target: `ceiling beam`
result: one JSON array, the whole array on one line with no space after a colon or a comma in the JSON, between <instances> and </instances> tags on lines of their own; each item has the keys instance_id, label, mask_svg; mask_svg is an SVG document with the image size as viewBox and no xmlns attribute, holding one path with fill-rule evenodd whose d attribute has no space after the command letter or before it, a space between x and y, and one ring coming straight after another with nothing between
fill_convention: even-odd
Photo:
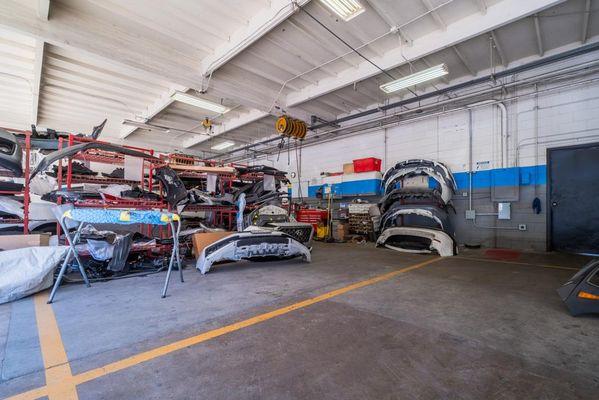
<instances>
[{"instance_id":1,"label":"ceiling beam","mask_svg":"<svg viewBox=\"0 0 599 400\"><path fill-rule=\"evenodd\" d=\"M50 0L36 0L37 2L37 16L40 20L44 21L48 21L49 17L50 7Z\"/></svg>"},{"instance_id":2,"label":"ceiling beam","mask_svg":"<svg viewBox=\"0 0 599 400\"><path fill-rule=\"evenodd\" d=\"M0 24L7 28L38 38L53 46L75 50L119 63L155 76L159 80L172 82L187 87L201 88L202 78L198 73L197 66L190 57L180 56L180 52L174 52L166 43L153 41L136 31L131 30L115 29L114 25L108 20L95 18L91 16L73 12L61 4L53 4L52 9L52 17L50 22L42 23L34 12L18 0L1 0L0 5Z\"/></svg>"},{"instance_id":3,"label":"ceiling beam","mask_svg":"<svg viewBox=\"0 0 599 400\"><path fill-rule=\"evenodd\" d=\"M477 5L481 14L485 15L487 11L487 7L486 0L474 0L474 1Z\"/></svg>"},{"instance_id":4,"label":"ceiling beam","mask_svg":"<svg viewBox=\"0 0 599 400\"><path fill-rule=\"evenodd\" d=\"M447 26L443 19L441 17L435 9L430 1L431 0L421 0L421 1L434 20L437 25L438 25L440 29L445 30L446 30Z\"/></svg>"},{"instance_id":5,"label":"ceiling beam","mask_svg":"<svg viewBox=\"0 0 599 400\"><path fill-rule=\"evenodd\" d=\"M332 49L332 42L329 36L321 36L316 34L302 23L294 19L290 19L285 23L290 25L300 33L312 40L312 43L322 49L325 53L329 55L332 53L336 55L338 53ZM353 64L344 58L338 59L349 66L353 66Z\"/></svg>"},{"instance_id":6,"label":"ceiling beam","mask_svg":"<svg viewBox=\"0 0 599 400\"><path fill-rule=\"evenodd\" d=\"M281 52L276 52L279 54L283 54L293 48L293 51L288 54L290 61L295 58L307 64L312 68L319 66L322 62L313 58L315 57L307 51L302 50L299 46L294 45L279 37L265 37L264 40L273 44L273 45L281 50ZM317 69L325 74L331 76L336 76L336 73L328 68L324 67L320 67Z\"/></svg>"},{"instance_id":7,"label":"ceiling beam","mask_svg":"<svg viewBox=\"0 0 599 400\"><path fill-rule=\"evenodd\" d=\"M584 11L582 28L581 43L585 44L588 38L589 28L589 22L591 11L591 0L586 0L585 7L585 11Z\"/></svg>"},{"instance_id":8,"label":"ceiling beam","mask_svg":"<svg viewBox=\"0 0 599 400\"><path fill-rule=\"evenodd\" d=\"M41 94L40 92L43 73L44 56L45 48L45 41L36 40L35 55L33 72L32 91L32 103L31 124L38 125L40 98Z\"/></svg>"},{"instance_id":9,"label":"ceiling beam","mask_svg":"<svg viewBox=\"0 0 599 400\"><path fill-rule=\"evenodd\" d=\"M476 73L469 63L463 55L456 46L452 46L452 48L454 52L462 64L466 69L470 75L475 76L476 76Z\"/></svg>"},{"instance_id":10,"label":"ceiling beam","mask_svg":"<svg viewBox=\"0 0 599 400\"><path fill-rule=\"evenodd\" d=\"M403 29L398 28L398 24L390 17L388 12L377 2L372 0L367 0L371 7L375 12L388 26L392 30L396 30L397 33L402 41L406 45L411 46L413 42L405 32Z\"/></svg>"},{"instance_id":11,"label":"ceiling beam","mask_svg":"<svg viewBox=\"0 0 599 400\"><path fill-rule=\"evenodd\" d=\"M494 47L498 54L500 59L501 64L506 68L509 63L509 62L502 47L499 42L496 34L495 31L491 31L490 36L491 34L491 39L493 43Z\"/></svg>"},{"instance_id":12,"label":"ceiling beam","mask_svg":"<svg viewBox=\"0 0 599 400\"><path fill-rule=\"evenodd\" d=\"M239 117L224 121L221 125L215 127L214 131L211 137L219 136L227 132L244 126L251 123L259 120L269 115L268 113L257 110L252 110L248 112L239 116ZM199 144L209 139L207 137L198 135L198 137L189 139L182 143L182 148L189 148ZM274 125L273 127L273 133L274 131Z\"/></svg>"},{"instance_id":13,"label":"ceiling beam","mask_svg":"<svg viewBox=\"0 0 599 400\"><path fill-rule=\"evenodd\" d=\"M411 47L398 47L385 53L382 57L372 58L373 62L385 70L390 70L406 63L405 59L415 60L436 52L485 33L514 21L538 12L555 5L560 4L564 0L505 0L489 7L485 15L473 14L447 26L447 31L435 31L416 39ZM284 98L285 107L292 107L354 83L380 74L379 70L368 62L362 62L355 68L349 68L339 73L338 77L321 79L317 85L309 85L299 91L290 93Z\"/></svg>"},{"instance_id":14,"label":"ceiling beam","mask_svg":"<svg viewBox=\"0 0 599 400\"><path fill-rule=\"evenodd\" d=\"M133 116L127 119L137 120L141 119L145 122L147 122L171 105L174 101L171 96L177 91L186 92L189 88L178 86L173 86L162 96L143 111L140 116ZM139 129L139 127L123 125L119 137L121 139L125 139Z\"/></svg>"},{"instance_id":15,"label":"ceiling beam","mask_svg":"<svg viewBox=\"0 0 599 400\"><path fill-rule=\"evenodd\" d=\"M295 12L297 6L302 6L310 1L308 0L298 0L294 2L287 0L271 0L270 7L259 12L250 19L247 25L241 28L233 34L228 42L216 48L213 54L204 58L201 63L201 71L204 76L208 76L216 70L285 20Z\"/></svg>"},{"instance_id":16,"label":"ceiling beam","mask_svg":"<svg viewBox=\"0 0 599 400\"><path fill-rule=\"evenodd\" d=\"M544 47L543 42L540 25L539 18L537 14L536 13L533 17L534 29L535 27L536 40L538 49L538 53L541 58L544 54Z\"/></svg>"}]
</instances>

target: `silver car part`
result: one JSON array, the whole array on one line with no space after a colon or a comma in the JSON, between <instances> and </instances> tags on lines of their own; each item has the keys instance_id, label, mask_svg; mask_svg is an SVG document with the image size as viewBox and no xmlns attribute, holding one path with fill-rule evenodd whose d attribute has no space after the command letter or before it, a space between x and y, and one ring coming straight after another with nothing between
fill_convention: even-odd
<instances>
[{"instance_id":1,"label":"silver car part","mask_svg":"<svg viewBox=\"0 0 599 400\"><path fill-rule=\"evenodd\" d=\"M285 233L306 246L310 247L312 242L314 231L313 227L310 223L296 222L272 222L262 226L257 226L251 225L244 229L244 231L249 232L272 231L279 231Z\"/></svg>"},{"instance_id":2,"label":"silver car part","mask_svg":"<svg viewBox=\"0 0 599 400\"><path fill-rule=\"evenodd\" d=\"M236 233L219 240L203 249L196 263L196 268L203 274L207 273L215 262L224 261L238 261L244 259L250 260L285 259L301 256L305 262L311 262L311 257L310 250L304 245L285 233L277 231L261 231Z\"/></svg>"},{"instance_id":3,"label":"silver car part","mask_svg":"<svg viewBox=\"0 0 599 400\"><path fill-rule=\"evenodd\" d=\"M389 222L393 221L397 217L401 215L416 215L428 218L432 220L437 224L439 229L444 230L445 228L442 220L438 216L434 215L432 211L422 208L406 208L404 209L399 209L393 210L383 216L383 219L380 228L385 229Z\"/></svg>"},{"instance_id":4,"label":"silver car part","mask_svg":"<svg viewBox=\"0 0 599 400\"><path fill-rule=\"evenodd\" d=\"M385 194L390 193L395 188L395 184L402 178L408 176L425 174L435 179L441 186L441 198L446 204L450 201L455 190L456 190L454 181L451 179L447 179L432 168L425 166L418 166L414 167L411 167L399 169L393 173L385 183Z\"/></svg>"},{"instance_id":5,"label":"silver car part","mask_svg":"<svg viewBox=\"0 0 599 400\"><path fill-rule=\"evenodd\" d=\"M454 241L448 234L442 231L433 229L409 227L393 227L385 230L379 237L377 241L377 246L384 246L390 249L403 252L418 253L429 253L436 251L439 255L444 257L456 255L457 251ZM400 237L413 238L423 244L423 247L403 245L401 242L397 244L393 241L393 237Z\"/></svg>"}]
</instances>

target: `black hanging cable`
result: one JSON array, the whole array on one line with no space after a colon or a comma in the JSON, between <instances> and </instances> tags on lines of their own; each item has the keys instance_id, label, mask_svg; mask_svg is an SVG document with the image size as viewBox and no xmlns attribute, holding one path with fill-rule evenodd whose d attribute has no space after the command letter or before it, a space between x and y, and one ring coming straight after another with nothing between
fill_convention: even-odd
<instances>
[{"instance_id":1,"label":"black hanging cable","mask_svg":"<svg viewBox=\"0 0 599 400\"><path fill-rule=\"evenodd\" d=\"M310 13L304 8L306 6L299 6L300 10L307 14L307 15L322 27L330 33L349 48L358 55L386 75L395 81L397 79L387 71L380 67L375 63L361 53L355 48L334 32L319 20ZM412 94L416 96L415 92L408 88L407 88Z\"/></svg>"}]
</instances>

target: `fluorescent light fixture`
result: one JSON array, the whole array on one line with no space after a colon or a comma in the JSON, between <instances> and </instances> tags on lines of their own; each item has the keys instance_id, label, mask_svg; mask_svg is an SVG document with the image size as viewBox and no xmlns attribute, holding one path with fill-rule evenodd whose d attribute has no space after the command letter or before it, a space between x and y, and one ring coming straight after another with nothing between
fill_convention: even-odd
<instances>
[{"instance_id":1,"label":"fluorescent light fixture","mask_svg":"<svg viewBox=\"0 0 599 400\"><path fill-rule=\"evenodd\" d=\"M380 89L386 93L390 93L434 79L448 74L448 69L445 64L441 64L427 69L396 80L391 82L380 85Z\"/></svg>"},{"instance_id":2,"label":"fluorescent light fixture","mask_svg":"<svg viewBox=\"0 0 599 400\"><path fill-rule=\"evenodd\" d=\"M325 5L332 11L340 17L345 21L348 21L365 11L364 7L356 0L320 0Z\"/></svg>"},{"instance_id":3,"label":"fluorescent light fixture","mask_svg":"<svg viewBox=\"0 0 599 400\"><path fill-rule=\"evenodd\" d=\"M216 150L218 151L223 150L230 147L234 145L235 143L231 141L224 141L226 142L222 142L216 145L211 147L212 150Z\"/></svg>"},{"instance_id":4,"label":"fluorescent light fixture","mask_svg":"<svg viewBox=\"0 0 599 400\"><path fill-rule=\"evenodd\" d=\"M172 94L171 98L176 101L182 102L190 105L221 114L227 113L230 109L220 104L182 92L177 91Z\"/></svg>"}]
</instances>

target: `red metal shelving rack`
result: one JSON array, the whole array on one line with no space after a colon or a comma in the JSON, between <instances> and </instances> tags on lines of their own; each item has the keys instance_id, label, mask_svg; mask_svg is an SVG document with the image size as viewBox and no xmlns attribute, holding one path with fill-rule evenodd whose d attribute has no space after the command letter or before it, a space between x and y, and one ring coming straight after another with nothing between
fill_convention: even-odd
<instances>
[{"instance_id":1,"label":"red metal shelving rack","mask_svg":"<svg viewBox=\"0 0 599 400\"><path fill-rule=\"evenodd\" d=\"M185 207L184 211L193 212L213 212L213 223L220 225L226 223L230 230L235 224L235 218L237 211L234 205L229 206L200 204L192 204ZM223 166L227 166L217 161L202 159L195 156L172 153L159 156L167 164L175 164L181 166L193 166L201 164L212 167ZM218 175L221 192L224 190L226 184L230 189L234 181L247 182L255 182L263 179L264 173L256 173L238 174L230 172L210 172L210 174ZM180 178L186 178L207 179L209 172L188 171L176 169L176 171ZM231 164L228 166L237 167L246 167L246 165L236 164ZM250 205L245 209L251 209Z\"/></svg>"},{"instance_id":2,"label":"red metal shelving rack","mask_svg":"<svg viewBox=\"0 0 599 400\"><path fill-rule=\"evenodd\" d=\"M0 190L0 195L23 195L23 219L15 218L0 219L0 223L23 223L23 234L29 234L29 218L30 198L30 194L29 190L30 186L30 181L29 177L30 173L30 165L31 135L31 131L15 131L11 129L6 129L6 130L17 134L17 140L21 134L24 136L24 153L25 159L23 173L24 182L23 189L18 191ZM11 171L0 169L0 176L5 177L14 177L14 175Z\"/></svg>"},{"instance_id":3,"label":"red metal shelving rack","mask_svg":"<svg viewBox=\"0 0 599 400\"><path fill-rule=\"evenodd\" d=\"M91 149L81 153L79 153L68 159L66 167L66 186L69 191L73 184L79 183L114 184L138 184L142 190L146 187L149 191L153 191L153 174L156 167L155 160L144 159L142 166L142 179L139 181L134 181L118 178L78 175L72 173L72 161L75 160L93 162L114 165L124 165L124 155L117 153L103 150ZM164 210L169 208L167 203L163 201L156 201L136 199L106 199L102 200L94 199L86 199L88 200L78 201L71 203L76 207L85 207L126 209L149 210L153 209ZM82 137L69 134L68 140L66 144L69 147L74 145L93 141L103 143L108 143L99 141L86 137ZM58 164L57 179L58 187L61 188L63 184L63 161L59 159ZM139 147L129 146L122 146L124 147L146 153L150 156L154 156L154 150ZM64 138L59 138L58 150L62 149L65 143ZM146 169L148 172L148 178L144 177ZM60 235L60 227L58 224L57 229L58 234ZM151 227L148 225L148 233L151 234ZM160 227L160 236L163 234L162 227ZM148 185L144 184L147 178ZM58 204L62 203L60 197Z\"/></svg>"},{"instance_id":4,"label":"red metal shelving rack","mask_svg":"<svg viewBox=\"0 0 599 400\"><path fill-rule=\"evenodd\" d=\"M72 173L72 160L86 161L114 165L124 165L124 155L110 151L93 149L75 155L67 161L66 183L67 189L71 189L73 183L120 184L138 184L142 190L146 188L151 192L153 189L153 175L156 165L154 160L145 159L142 168L142 179L139 181L135 181L118 178L78 175ZM144 209L167 209L168 207L164 201L158 201L127 199L117 199L113 200L84 200L73 204L78 207L130 208L143 210ZM101 143L107 143L86 137L81 137L69 134L67 146L94 141ZM150 156L154 156L154 150L139 147L129 146L122 146L124 147L146 153ZM59 161L57 178L59 187L62 187L62 160ZM64 140L59 137L59 149L63 148ZM145 172L148 169L147 188L145 184Z\"/></svg>"}]
</instances>

